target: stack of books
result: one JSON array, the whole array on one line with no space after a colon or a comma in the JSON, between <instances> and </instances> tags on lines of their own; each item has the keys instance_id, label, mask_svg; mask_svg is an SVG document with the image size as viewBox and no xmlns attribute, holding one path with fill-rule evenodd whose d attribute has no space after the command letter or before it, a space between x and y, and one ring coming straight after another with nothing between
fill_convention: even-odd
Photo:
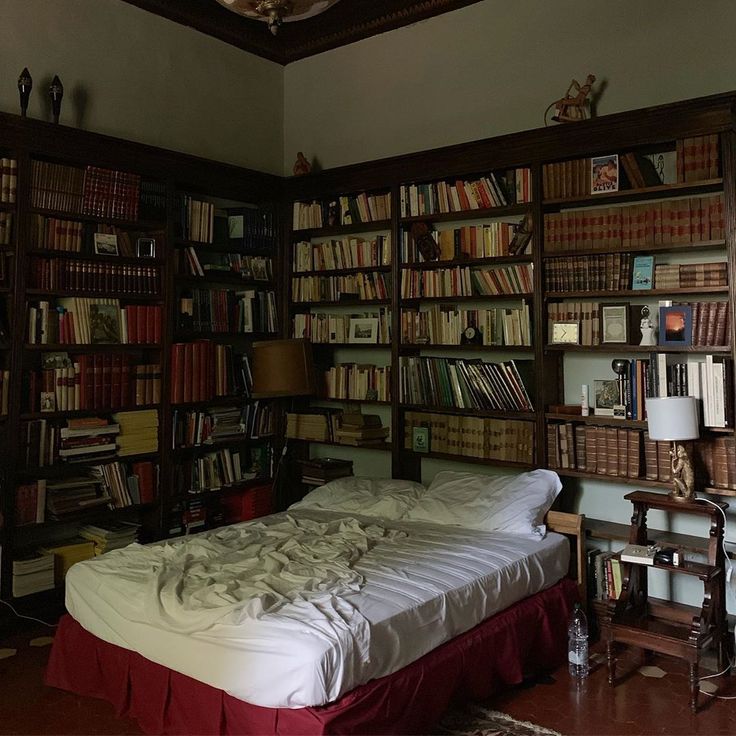
<instances>
[{"instance_id":1,"label":"stack of books","mask_svg":"<svg viewBox=\"0 0 736 736\"><path fill-rule=\"evenodd\" d=\"M52 555L54 562L54 576L56 584L62 583L68 571L72 565L84 560L93 558L95 554L93 542L82 538L74 538L57 542L51 545L46 546L40 549L39 552Z\"/></svg>"},{"instance_id":2,"label":"stack of books","mask_svg":"<svg viewBox=\"0 0 736 736\"><path fill-rule=\"evenodd\" d=\"M335 440L341 444L365 447L378 446L384 446L389 433L389 427L383 427L380 416L346 412L341 415L339 428L335 431Z\"/></svg>"},{"instance_id":3,"label":"stack of books","mask_svg":"<svg viewBox=\"0 0 736 736\"><path fill-rule=\"evenodd\" d=\"M109 505L112 499L102 487L101 478L85 476L81 476L54 481L49 480L46 484L46 504L49 517L55 521L89 509Z\"/></svg>"},{"instance_id":4,"label":"stack of books","mask_svg":"<svg viewBox=\"0 0 736 736\"><path fill-rule=\"evenodd\" d=\"M18 557L13 560L12 573L13 571L12 594L16 598L47 590L53 589L55 584L54 577L54 556L49 553L39 553L35 552L28 555Z\"/></svg>"},{"instance_id":5,"label":"stack of books","mask_svg":"<svg viewBox=\"0 0 736 736\"><path fill-rule=\"evenodd\" d=\"M298 460L301 473L301 482L308 485L320 486L332 480L353 475L353 461L333 458L315 458L307 460Z\"/></svg>"},{"instance_id":6,"label":"stack of books","mask_svg":"<svg viewBox=\"0 0 736 736\"><path fill-rule=\"evenodd\" d=\"M332 411L325 409L313 409L309 412L301 413L287 413L287 420L286 437L292 439L298 439L310 441L333 441L339 411Z\"/></svg>"},{"instance_id":7,"label":"stack of books","mask_svg":"<svg viewBox=\"0 0 736 736\"><path fill-rule=\"evenodd\" d=\"M116 438L120 430L119 424L111 424L108 419L93 417L72 419L67 420L67 427L60 430L61 444L58 454L61 459L67 462L84 462L109 458L115 456L117 449Z\"/></svg>"},{"instance_id":8,"label":"stack of books","mask_svg":"<svg viewBox=\"0 0 736 736\"><path fill-rule=\"evenodd\" d=\"M46 480L42 479L17 486L15 500L15 523L17 526L36 523L43 523L45 519L46 497Z\"/></svg>"},{"instance_id":9,"label":"stack of books","mask_svg":"<svg viewBox=\"0 0 736 736\"><path fill-rule=\"evenodd\" d=\"M94 546L94 555L100 555L110 550L123 548L137 540L139 525L134 523L121 521L106 521L93 524L88 524L81 527L78 532L81 537L92 542Z\"/></svg>"},{"instance_id":10,"label":"stack of books","mask_svg":"<svg viewBox=\"0 0 736 736\"><path fill-rule=\"evenodd\" d=\"M120 412L113 415L114 420L120 425L120 434L118 438L118 455L123 456L154 453L158 450L158 413L156 409L140 411Z\"/></svg>"}]
</instances>

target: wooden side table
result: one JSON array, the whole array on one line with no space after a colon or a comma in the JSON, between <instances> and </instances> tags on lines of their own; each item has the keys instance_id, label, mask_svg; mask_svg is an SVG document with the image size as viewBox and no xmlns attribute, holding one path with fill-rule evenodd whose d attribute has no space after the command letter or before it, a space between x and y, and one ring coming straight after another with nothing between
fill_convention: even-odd
<instances>
[{"instance_id":1,"label":"wooden side table","mask_svg":"<svg viewBox=\"0 0 736 736\"><path fill-rule=\"evenodd\" d=\"M619 598L608 607L609 614L601 620L602 633L606 641L610 685L615 685L616 643L626 644L681 658L689 663L690 704L694 713L697 709L699 658L705 648L716 647L719 670L725 669L733 654L733 643L728 634L725 601L725 557L723 549L724 517L719 509L705 502L684 503L672 499L667 495L637 491L624 496L635 505L631 522L629 543L647 545L647 511L654 509L675 513L697 514L711 518L706 563L684 562L679 565L656 563L652 566L627 562L622 564L622 590ZM703 584L704 594L702 606L694 607L648 597L647 567L698 577ZM721 510L729 506L724 503L717 503Z\"/></svg>"}]
</instances>

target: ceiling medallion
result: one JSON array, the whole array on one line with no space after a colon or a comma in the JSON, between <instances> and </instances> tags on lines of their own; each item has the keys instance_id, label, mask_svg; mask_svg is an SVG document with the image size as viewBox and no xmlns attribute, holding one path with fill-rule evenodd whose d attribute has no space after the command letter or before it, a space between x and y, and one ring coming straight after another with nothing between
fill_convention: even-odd
<instances>
[{"instance_id":1,"label":"ceiling medallion","mask_svg":"<svg viewBox=\"0 0 736 736\"><path fill-rule=\"evenodd\" d=\"M275 35L281 23L302 20L317 15L336 3L339 0L216 0L222 5L230 10L246 17L267 21L270 31Z\"/></svg>"}]
</instances>

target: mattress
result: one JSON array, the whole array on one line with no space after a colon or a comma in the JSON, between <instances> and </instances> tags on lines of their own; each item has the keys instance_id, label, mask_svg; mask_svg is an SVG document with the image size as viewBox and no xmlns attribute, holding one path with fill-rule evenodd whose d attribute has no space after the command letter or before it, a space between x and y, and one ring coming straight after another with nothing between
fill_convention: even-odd
<instances>
[{"instance_id":1,"label":"mattress","mask_svg":"<svg viewBox=\"0 0 736 736\"><path fill-rule=\"evenodd\" d=\"M265 707L297 708L327 704L359 685L399 670L433 649L521 599L549 587L566 575L570 549L564 537L554 534L538 539L416 522L389 522L379 519L355 516L341 521L367 532L372 541L357 551L350 547L349 575L337 563L328 569L329 586L312 585L309 594L293 596L270 610L244 599L218 616L209 607L182 606L184 584L175 577L162 583L160 574L152 574L141 558L169 549L167 545L133 546L72 567L66 581L67 610L86 630L105 641L135 651L150 660L222 690L239 699ZM229 528L232 533L256 529L279 530L287 518L291 524L334 524L341 516L328 511L291 511ZM221 584L216 576L198 581L211 599L223 595ZM210 548L214 531L190 539ZM233 566L228 556L223 567Z\"/></svg>"}]
</instances>

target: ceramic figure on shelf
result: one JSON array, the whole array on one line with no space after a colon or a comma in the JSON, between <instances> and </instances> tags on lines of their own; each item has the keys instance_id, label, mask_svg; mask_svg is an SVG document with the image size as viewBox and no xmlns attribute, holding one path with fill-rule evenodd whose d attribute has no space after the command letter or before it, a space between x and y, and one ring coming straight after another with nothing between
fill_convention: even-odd
<instances>
[{"instance_id":1,"label":"ceramic figure on shelf","mask_svg":"<svg viewBox=\"0 0 736 736\"><path fill-rule=\"evenodd\" d=\"M30 96L32 89L32 78L27 68L24 68L19 77L17 82L20 97L21 117L25 118L27 115L27 110Z\"/></svg>"},{"instance_id":2,"label":"ceramic figure on shelf","mask_svg":"<svg viewBox=\"0 0 736 736\"><path fill-rule=\"evenodd\" d=\"M671 494L672 497L682 501L691 502L694 498L694 472L691 462L683 445L678 444L670 450L672 477L674 488Z\"/></svg>"},{"instance_id":3,"label":"ceramic figure on shelf","mask_svg":"<svg viewBox=\"0 0 736 736\"><path fill-rule=\"evenodd\" d=\"M297 153L297 158L293 168L293 174L297 176L309 174L311 171L311 165L302 152L301 151Z\"/></svg>"},{"instance_id":4,"label":"ceramic figure on shelf","mask_svg":"<svg viewBox=\"0 0 736 736\"><path fill-rule=\"evenodd\" d=\"M62 83L58 76L55 75L49 88L49 94L52 105L53 123L59 124L59 120L62 100L64 91Z\"/></svg>"},{"instance_id":5,"label":"ceramic figure on shelf","mask_svg":"<svg viewBox=\"0 0 736 736\"><path fill-rule=\"evenodd\" d=\"M584 84L580 85L575 79L572 80L564 97L555 101L549 106L545 112L545 126L547 123L547 114L553 106L555 110L552 120L559 122L572 122L586 119L588 115L587 109L589 105L588 97L591 91L593 83L597 80L594 74L589 74L586 79Z\"/></svg>"},{"instance_id":6,"label":"ceramic figure on shelf","mask_svg":"<svg viewBox=\"0 0 736 736\"><path fill-rule=\"evenodd\" d=\"M650 309L646 306L642 306L641 313L640 329L642 337L639 344L642 346L656 346L657 342L656 343L655 329L650 316Z\"/></svg>"}]
</instances>

